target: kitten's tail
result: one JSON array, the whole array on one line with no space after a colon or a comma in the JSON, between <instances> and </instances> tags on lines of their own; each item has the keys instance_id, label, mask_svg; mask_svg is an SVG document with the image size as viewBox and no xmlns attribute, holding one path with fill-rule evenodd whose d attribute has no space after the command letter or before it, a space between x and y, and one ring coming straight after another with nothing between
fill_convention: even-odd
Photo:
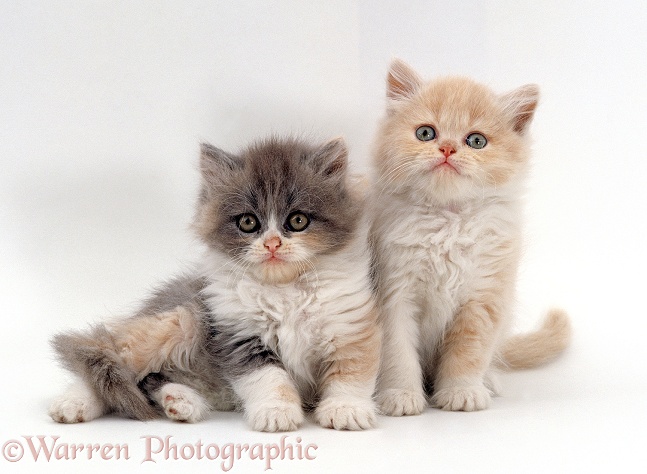
<instances>
[{"instance_id":1,"label":"kitten's tail","mask_svg":"<svg viewBox=\"0 0 647 474\"><path fill-rule=\"evenodd\" d=\"M519 369L532 368L547 363L559 355L569 345L571 337L571 328L568 316L563 310L553 308L549 313L538 330L513 336L505 341L500 351L498 363L499 368L506 369Z\"/></svg>"},{"instance_id":2,"label":"kitten's tail","mask_svg":"<svg viewBox=\"0 0 647 474\"><path fill-rule=\"evenodd\" d=\"M69 332L57 334L51 341L53 347L63 365L69 370L84 379L87 384L95 390L97 394L110 410L134 419L145 420L159 417L158 413L137 385L135 372L125 366L118 355L112 336L103 325L97 325L88 332Z\"/></svg>"}]
</instances>

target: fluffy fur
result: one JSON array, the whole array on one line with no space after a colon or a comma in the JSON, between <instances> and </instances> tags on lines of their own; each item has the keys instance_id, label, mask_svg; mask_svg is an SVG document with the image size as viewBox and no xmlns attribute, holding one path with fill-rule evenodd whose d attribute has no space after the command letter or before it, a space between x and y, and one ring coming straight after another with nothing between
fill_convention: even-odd
<instances>
[{"instance_id":1,"label":"fluffy fur","mask_svg":"<svg viewBox=\"0 0 647 474\"><path fill-rule=\"evenodd\" d=\"M211 408L242 408L251 427L263 431L295 430L304 420L304 409L312 409L317 422L326 427L355 430L373 427L377 409L372 399L378 369L381 338L369 278L368 230L363 195L357 192L347 172L347 149L339 138L316 148L301 141L269 139L234 155L204 144L200 162L203 183L193 228L208 248L197 271L163 286L137 315L80 332L63 333L54 338L54 346L67 368L81 377L81 381L51 406L50 415L60 422L87 421L111 410L141 420L164 414L174 420L193 422L202 419Z\"/></svg>"},{"instance_id":2,"label":"fluffy fur","mask_svg":"<svg viewBox=\"0 0 647 474\"><path fill-rule=\"evenodd\" d=\"M505 341L504 335L510 321L521 242L520 212L522 191L529 160L528 130L538 99L538 88L530 84L502 96L464 77L448 77L425 83L405 62L393 61L387 77L387 113L379 128L374 164L377 177L372 200L374 220L371 233L376 265L378 303L384 334L382 368L378 384L378 401L383 412L391 416L419 414L426 405L429 394L433 405L446 410L479 410L487 407L497 386L492 366L526 367L547 361L566 347L570 332L566 314L554 310L540 331ZM468 146L468 137L476 132L488 141L483 148ZM422 126L431 127L434 133L421 140L416 134Z\"/></svg>"},{"instance_id":3,"label":"fluffy fur","mask_svg":"<svg viewBox=\"0 0 647 474\"><path fill-rule=\"evenodd\" d=\"M180 421L197 421L205 416L210 409L233 409L234 397L212 360L208 348L210 329L208 311L200 294L207 282L195 274L188 274L163 284L135 315L127 318L117 319L91 327L88 331L69 331L56 335L51 342L63 365L79 378L65 394L54 401L50 408L50 415L54 420L64 423L89 421L104 414L113 412L128 417L143 420L165 415ZM196 408L188 414L186 409L175 413L169 412L168 400L160 398L160 389L172 379L184 383L188 390L201 395L192 399ZM178 387L169 386L163 396L169 395L168 391ZM182 395L188 391L182 388Z\"/></svg>"},{"instance_id":4,"label":"fluffy fur","mask_svg":"<svg viewBox=\"0 0 647 474\"><path fill-rule=\"evenodd\" d=\"M376 409L372 399L379 362L380 341L369 278L370 257L367 246L368 225L361 196L351 188L347 174L347 152L342 140L335 140L315 150L297 142L279 143L271 141L235 157L206 146L203 153L202 166L206 190L198 214L198 231L210 248L204 260L204 272L210 282L203 293L213 314L214 344L216 356L241 400L250 424L256 429L269 431L294 429L303 419L302 405L314 408L314 418L322 426L340 429L364 429L374 425ZM243 234L235 228L235 218L252 213L259 223L257 232ZM309 224L304 231L290 231L289 222L295 211L308 217Z\"/></svg>"}]
</instances>

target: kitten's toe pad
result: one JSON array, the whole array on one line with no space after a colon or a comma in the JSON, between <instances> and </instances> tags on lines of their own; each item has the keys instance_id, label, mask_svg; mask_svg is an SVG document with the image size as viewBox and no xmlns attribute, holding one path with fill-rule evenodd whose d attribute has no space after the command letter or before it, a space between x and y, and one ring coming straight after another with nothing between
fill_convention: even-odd
<instances>
[{"instance_id":1,"label":"kitten's toe pad","mask_svg":"<svg viewBox=\"0 0 647 474\"><path fill-rule=\"evenodd\" d=\"M478 386L463 386L449 387L438 390L432 397L432 403L435 407L450 411L474 411L486 409L489 405L491 400L491 393L484 385Z\"/></svg>"},{"instance_id":2,"label":"kitten's toe pad","mask_svg":"<svg viewBox=\"0 0 647 474\"><path fill-rule=\"evenodd\" d=\"M89 421L102 415L103 411L103 407L94 397L72 396L63 395L52 403L49 409L49 415L55 421L61 423L76 423Z\"/></svg>"},{"instance_id":3,"label":"kitten's toe pad","mask_svg":"<svg viewBox=\"0 0 647 474\"><path fill-rule=\"evenodd\" d=\"M377 399L382 413L389 416L397 416L420 415L424 410L427 403L424 395L415 391L396 389L388 389L379 393Z\"/></svg>"},{"instance_id":4,"label":"kitten's toe pad","mask_svg":"<svg viewBox=\"0 0 647 474\"><path fill-rule=\"evenodd\" d=\"M189 387L183 385L170 383L163 386L160 390L161 405L168 418L178 421L193 423L200 421L205 418L209 411L208 405L199 394Z\"/></svg>"},{"instance_id":5,"label":"kitten's toe pad","mask_svg":"<svg viewBox=\"0 0 647 474\"><path fill-rule=\"evenodd\" d=\"M296 430L302 423L304 419L303 411L299 403L295 403L282 401L273 401L261 405L252 409L248 408L246 414L249 422L253 430L266 432L289 431Z\"/></svg>"},{"instance_id":6,"label":"kitten's toe pad","mask_svg":"<svg viewBox=\"0 0 647 474\"><path fill-rule=\"evenodd\" d=\"M316 421L322 426L328 428L333 428L339 430L359 430L368 429L374 427L376 423L376 407L372 400L354 399L326 399L321 402L315 413Z\"/></svg>"}]
</instances>

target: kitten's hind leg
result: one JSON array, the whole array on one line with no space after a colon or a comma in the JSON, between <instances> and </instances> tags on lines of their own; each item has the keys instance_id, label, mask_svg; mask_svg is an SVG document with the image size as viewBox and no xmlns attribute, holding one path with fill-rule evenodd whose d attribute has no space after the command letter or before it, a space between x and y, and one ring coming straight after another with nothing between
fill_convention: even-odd
<instances>
[{"instance_id":1,"label":"kitten's hind leg","mask_svg":"<svg viewBox=\"0 0 647 474\"><path fill-rule=\"evenodd\" d=\"M173 420L184 422L193 423L198 422L206 418L210 410L209 404L205 400L197 391L187 385L171 382L161 374L150 374L142 380L139 385L142 390L155 402L163 409L166 416Z\"/></svg>"},{"instance_id":2,"label":"kitten's hind leg","mask_svg":"<svg viewBox=\"0 0 647 474\"><path fill-rule=\"evenodd\" d=\"M80 380L69 387L65 393L53 401L49 409L49 415L55 421L61 423L77 423L90 421L103 415L108 411L104 403L84 381Z\"/></svg>"}]
</instances>

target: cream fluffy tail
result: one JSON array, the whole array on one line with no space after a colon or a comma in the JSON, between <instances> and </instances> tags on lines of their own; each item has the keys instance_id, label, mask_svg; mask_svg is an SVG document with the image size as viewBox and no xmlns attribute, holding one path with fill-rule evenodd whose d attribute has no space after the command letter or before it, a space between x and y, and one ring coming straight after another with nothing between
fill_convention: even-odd
<instances>
[{"instance_id":1,"label":"cream fluffy tail","mask_svg":"<svg viewBox=\"0 0 647 474\"><path fill-rule=\"evenodd\" d=\"M568 316L565 312L559 309L552 309L548 314L540 328L533 332L516 335L505 341L500 351L499 367L503 369L522 369L536 367L552 360L568 346L571 338L571 328Z\"/></svg>"}]
</instances>

